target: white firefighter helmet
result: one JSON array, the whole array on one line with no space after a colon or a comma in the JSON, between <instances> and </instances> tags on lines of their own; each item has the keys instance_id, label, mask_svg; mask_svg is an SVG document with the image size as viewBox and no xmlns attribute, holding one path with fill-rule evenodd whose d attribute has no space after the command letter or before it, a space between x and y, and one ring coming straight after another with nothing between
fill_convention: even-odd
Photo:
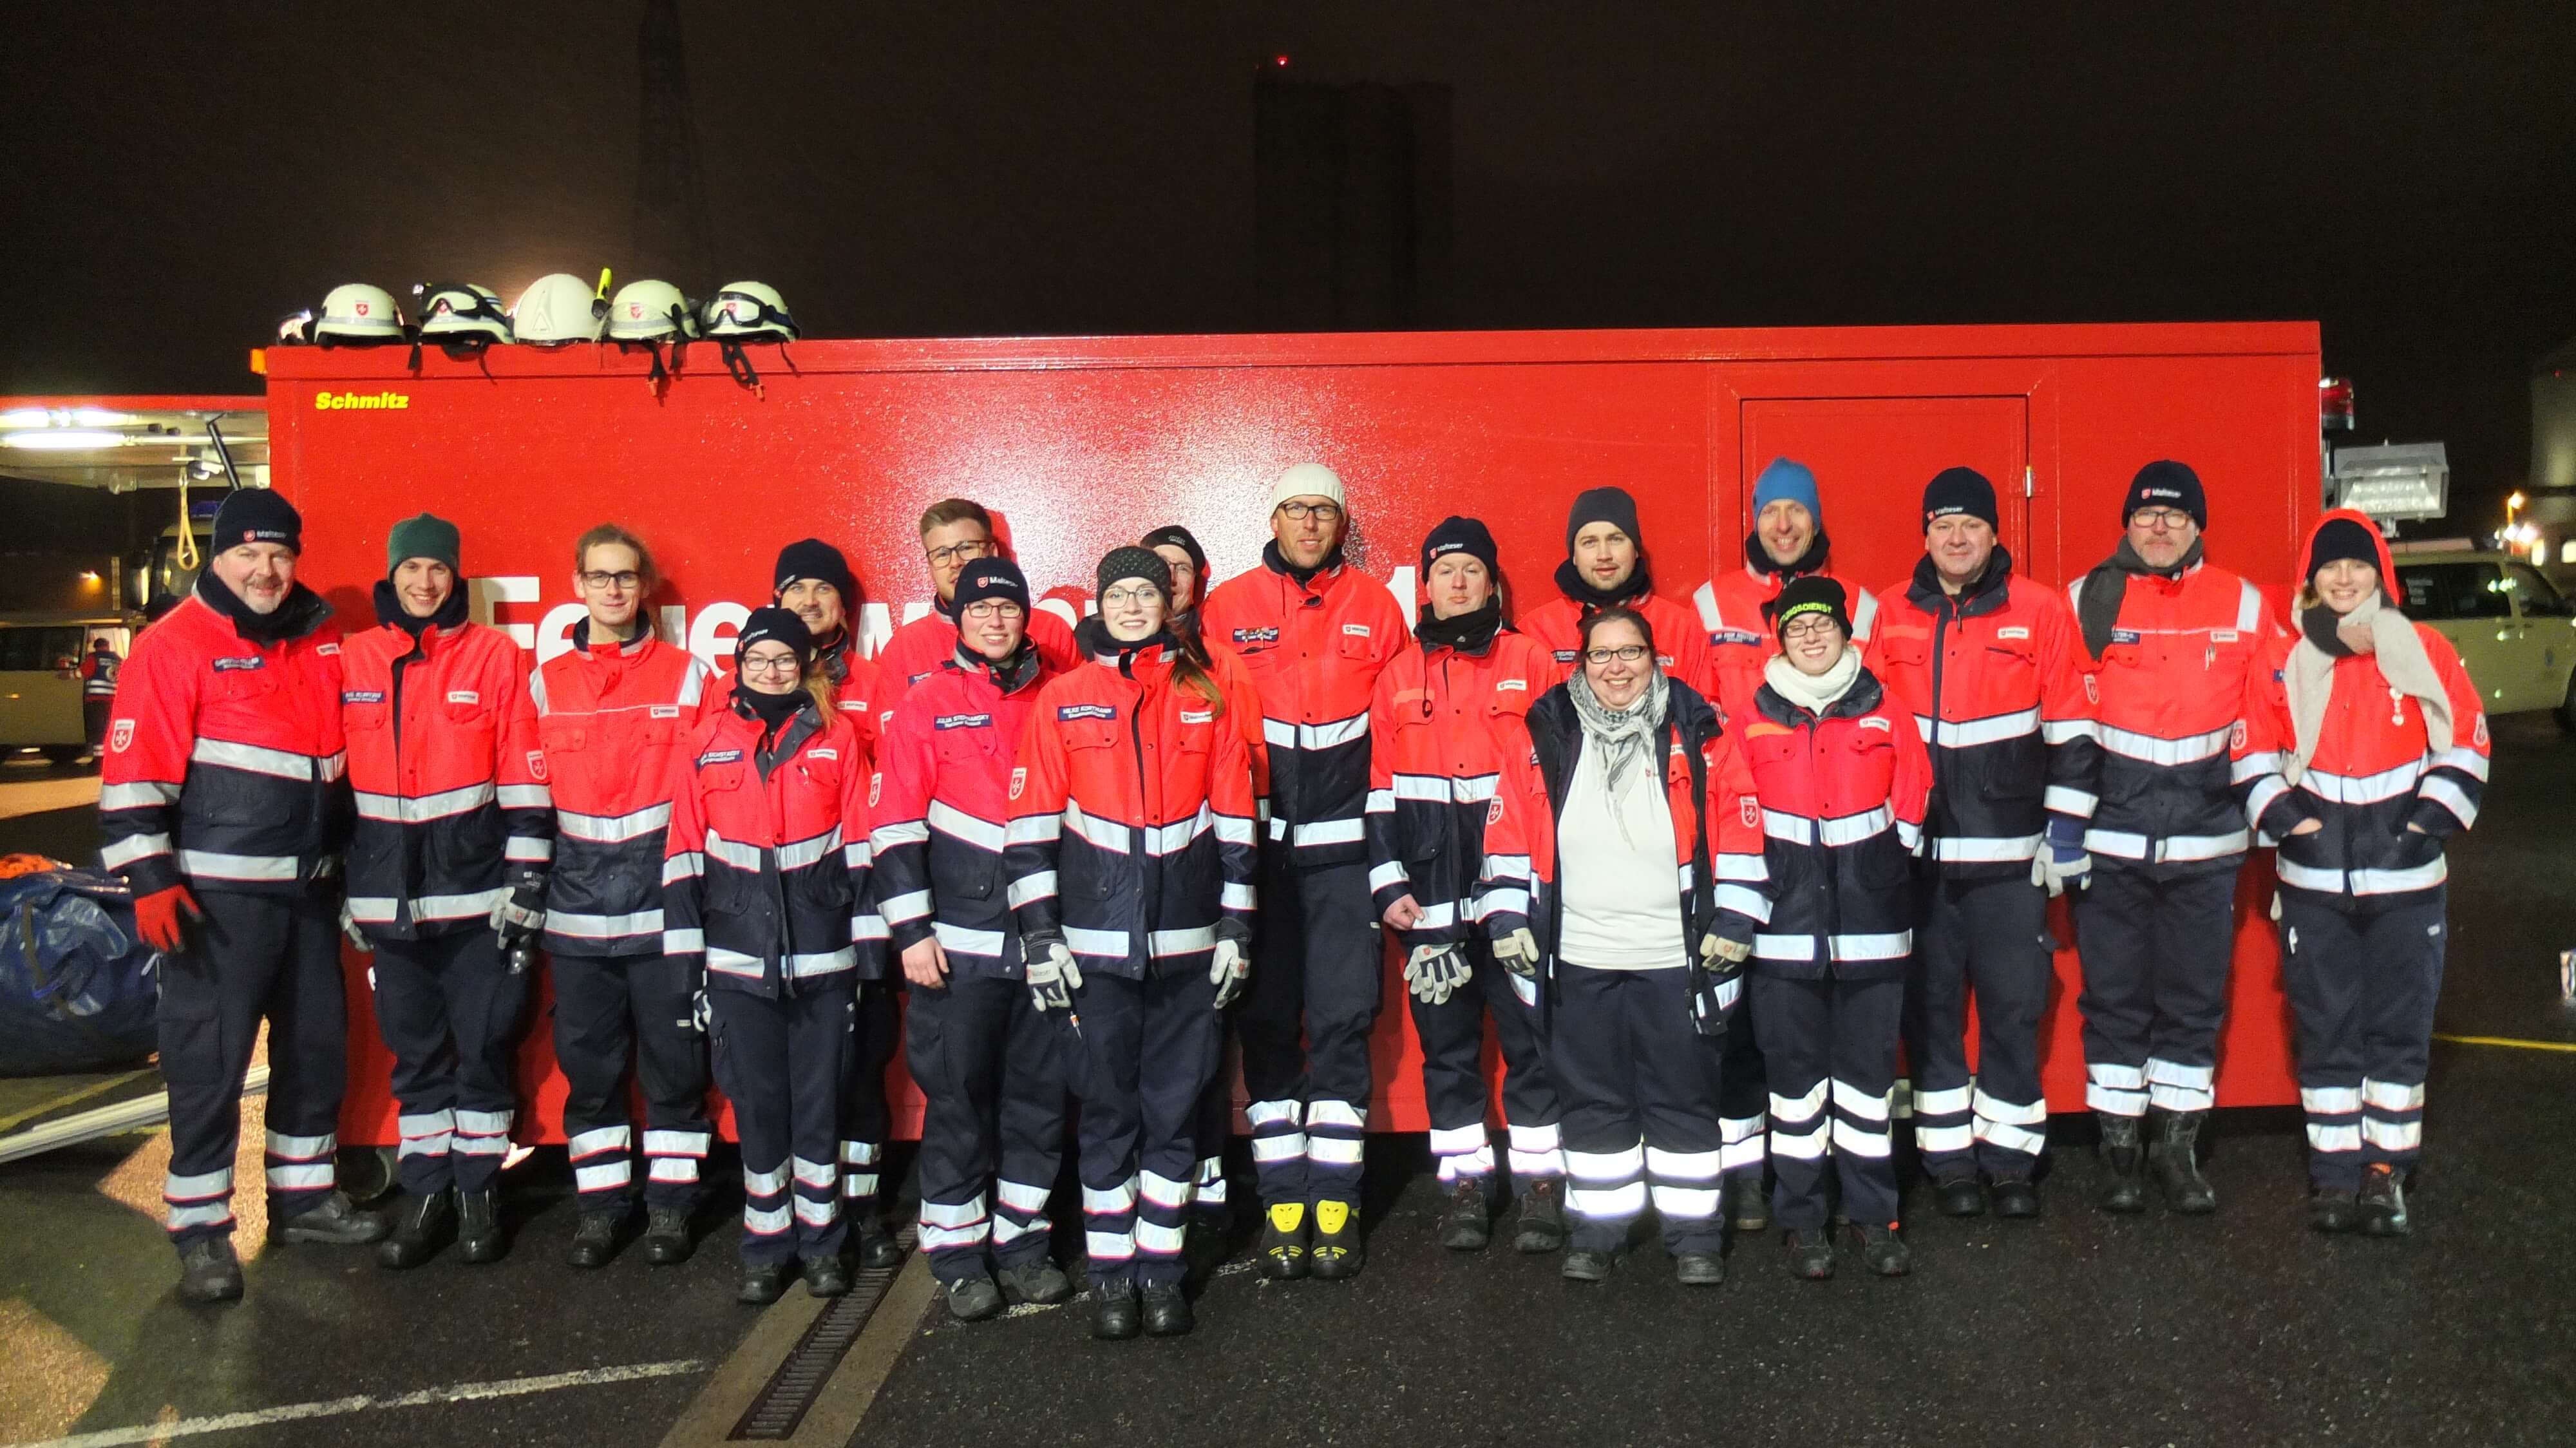
<instances>
[{"instance_id":1,"label":"white firefighter helmet","mask_svg":"<svg viewBox=\"0 0 2576 1448\"><path fill-rule=\"evenodd\" d=\"M418 335L421 341L451 346L511 343L514 335L498 294L477 284L438 283L417 285L414 290L418 303Z\"/></svg>"},{"instance_id":2,"label":"white firefighter helmet","mask_svg":"<svg viewBox=\"0 0 2576 1448\"><path fill-rule=\"evenodd\" d=\"M392 296L383 289L368 284L354 283L335 287L327 294L317 315L306 329L306 335L317 345L353 344L362 345L401 341L405 335L403 318Z\"/></svg>"},{"instance_id":3,"label":"white firefighter helmet","mask_svg":"<svg viewBox=\"0 0 2576 1448\"><path fill-rule=\"evenodd\" d=\"M514 338L518 343L544 345L598 340L605 307L592 286L571 274L557 273L541 277L524 291L508 315Z\"/></svg>"},{"instance_id":4,"label":"white firefighter helmet","mask_svg":"<svg viewBox=\"0 0 2576 1448\"><path fill-rule=\"evenodd\" d=\"M687 301L675 286L661 280L635 280L620 288L608 307L606 335L610 340L627 343L670 340L679 342L696 335L696 325Z\"/></svg>"},{"instance_id":5,"label":"white firefighter helmet","mask_svg":"<svg viewBox=\"0 0 2576 1448\"><path fill-rule=\"evenodd\" d=\"M791 341L801 337L801 329L789 313L779 293L769 285L754 281L738 281L721 287L705 305L701 320L701 334L709 337L764 341Z\"/></svg>"}]
</instances>

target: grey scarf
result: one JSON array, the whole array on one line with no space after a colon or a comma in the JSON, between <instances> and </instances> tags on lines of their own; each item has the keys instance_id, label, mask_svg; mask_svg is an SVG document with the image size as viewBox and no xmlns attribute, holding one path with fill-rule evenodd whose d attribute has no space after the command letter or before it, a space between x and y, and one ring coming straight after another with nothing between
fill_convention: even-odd
<instances>
[{"instance_id":1,"label":"grey scarf","mask_svg":"<svg viewBox=\"0 0 2576 1448\"><path fill-rule=\"evenodd\" d=\"M1648 690L1625 709L1613 710L1602 702L1593 691L1586 675L1579 668L1568 681L1567 690L1585 735L1600 752L1605 772L1605 783L1611 798L1617 798L1629 772L1651 753L1653 737L1667 716L1670 688L1668 677L1658 668L1652 672Z\"/></svg>"}]
</instances>

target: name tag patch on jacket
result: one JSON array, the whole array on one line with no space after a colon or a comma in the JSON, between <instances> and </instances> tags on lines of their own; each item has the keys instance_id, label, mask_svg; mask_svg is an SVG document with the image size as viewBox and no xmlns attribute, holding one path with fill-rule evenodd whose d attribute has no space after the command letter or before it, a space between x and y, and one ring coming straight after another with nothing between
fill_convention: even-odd
<instances>
[{"instance_id":1,"label":"name tag patch on jacket","mask_svg":"<svg viewBox=\"0 0 2576 1448\"><path fill-rule=\"evenodd\" d=\"M1562 664L1571 664L1577 659L1577 651L1569 649L1552 651L1553 657L1556 662Z\"/></svg>"},{"instance_id":2,"label":"name tag patch on jacket","mask_svg":"<svg viewBox=\"0 0 2576 1448\"><path fill-rule=\"evenodd\" d=\"M246 657L223 657L212 660L212 668L218 672L226 672L264 669L266 662L265 656L254 655Z\"/></svg>"},{"instance_id":3,"label":"name tag patch on jacket","mask_svg":"<svg viewBox=\"0 0 2576 1448\"><path fill-rule=\"evenodd\" d=\"M1495 692L1520 691L1527 692L1530 686L1526 679L1513 677L1497 680L1494 686Z\"/></svg>"},{"instance_id":4,"label":"name tag patch on jacket","mask_svg":"<svg viewBox=\"0 0 2576 1448\"><path fill-rule=\"evenodd\" d=\"M1883 716L1875 715L1867 715L1858 719L1857 723L1860 728L1877 730L1883 732L1892 732L1892 725L1890 720Z\"/></svg>"},{"instance_id":5,"label":"name tag patch on jacket","mask_svg":"<svg viewBox=\"0 0 2576 1448\"><path fill-rule=\"evenodd\" d=\"M738 762L743 758L743 752L739 749L728 749L707 752L698 757L697 764L701 769L714 765Z\"/></svg>"},{"instance_id":6,"label":"name tag patch on jacket","mask_svg":"<svg viewBox=\"0 0 2576 1448\"><path fill-rule=\"evenodd\" d=\"M649 707L649 717L655 719L678 719L683 711L676 705L658 705Z\"/></svg>"},{"instance_id":7,"label":"name tag patch on jacket","mask_svg":"<svg viewBox=\"0 0 2576 1448\"><path fill-rule=\"evenodd\" d=\"M471 690L455 690L447 693L446 702L450 704L477 705L481 702L479 692Z\"/></svg>"},{"instance_id":8,"label":"name tag patch on jacket","mask_svg":"<svg viewBox=\"0 0 2576 1448\"><path fill-rule=\"evenodd\" d=\"M1712 632L1710 638L1712 645L1762 645L1768 642L1763 636L1750 631L1734 629L1725 629ZM1571 658L1570 654L1561 657Z\"/></svg>"},{"instance_id":9,"label":"name tag patch on jacket","mask_svg":"<svg viewBox=\"0 0 2576 1448\"><path fill-rule=\"evenodd\" d=\"M809 753L809 757L814 760L829 760L837 762L838 754L836 747L813 748Z\"/></svg>"},{"instance_id":10,"label":"name tag patch on jacket","mask_svg":"<svg viewBox=\"0 0 2576 1448\"><path fill-rule=\"evenodd\" d=\"M2027 626L2006 626L1996 629L1996 637L2000 640L2030 640L2031 632Z\"/></svg>"},{"instance_id":11,"label":"name tag patch on jacket","mask_svg":"<svg viewBox=\"0 0 2576 1448\"><path fill-rule=\"evenodd\" d=\"M2141 642L2141 635L2137 630L2121 629L2114 628L2111 637L2111 642L2115 645L2124 644L2135 645Z\"/></svg>"},{"instance_id":12,"label":"name tag patch on jacket","mask_svg":"<svg viewBox=\"0 0 2576 1448\"><path fill-rule=\"evenodd\" d=\"M2240 641L2240 632L2231 628L2221 630L2213 630L2210 635L2211 642L2215 644L2234 643Z\"/></svg>"},{"instance_id":13,"label":"name tag patch on jacket","mask_svg":"<svg viewBox=\"0 0 2576 1448\"><path fill-rule=\"evenodd\" d=\"M1369 625L1354 623L1345 623L1342 627L1342 632L1346 635L1368 637L1371 631Z\"/></svg>"},{"instance_id":14,"label":"name tag patch on jacket","mask_svg":"<svg viewBox=\"0 0 2576 1448\"><path fill-rule=\"evenodd\" d=\"M1275 644L1279 638L1279 630L1273 626L1269 628L1240 628L1232 631L1232 639L1237 645L1252 644Z\"/></svg>"},{"instance_id":15,"label":"name tag patch on jacket","mask_svg":"<svg viewBox=\"0 0 2576 1448\"><path fill-rule=\"evenodd\" d=\"M318 656L338 656L341 652L341 645L335 642L320 645L315 649Z\"/></svg>"},{"instance_id":16,"label":"name tag patch on jacket","mask_svg":"<svg viewBox=\"0 0 2576 1448\"><path fill-rule=\"evenodd\" d=\"M1211 722L1214 716L1212 710L1195 712L1184 710L1179 713L1179 721L1184 724L1205 724Z\"/></svg>"},{"instance_id":17,"label":"name tag patch on jacket","mask_svg":"<svg viewBox=\"0 0 2576 1448\"><path fill-rule=\"evenodd\" d=\"M934 729L941 730L990 727L993 717L988 713L954 714L938 716L934 719Z\"/></svg>"},{"instance_id":18,"label":"name tag patch on jacket","mask_svg":"<svg viewBox=\"0 0 2576 1448\"><path fill-rule=\"evenodd\" d=\"M1061 723L1079 720L1113 720L1118 716L1115 706L1092 704L1059 706L1057 716Z\"/></svg>"},{"instance_id":19,"label":"name tag patch on jacket","mask_svg":"<svg viewBox=\"0 0 2576 1448\"><path fill-rule=\"evenodd\" d=\"M343 705L378 704L385 702L385 692L372 690L344 690L342 696Z\"/></svg>"}]
</instances>

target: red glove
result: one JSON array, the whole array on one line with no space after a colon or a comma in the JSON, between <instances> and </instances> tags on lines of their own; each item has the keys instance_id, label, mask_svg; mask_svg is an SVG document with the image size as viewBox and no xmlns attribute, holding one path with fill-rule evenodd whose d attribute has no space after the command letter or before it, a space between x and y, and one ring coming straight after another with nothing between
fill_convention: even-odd
<instances>
[{"instance_id":1,"label":"red glove","mask_svg":"<svg viewBox=\"0 0 2576 1448\"><path fill-rule=\"evenodd\" d=\"M183 947L182 912L191 922L204 919L199 906L184 886L175 885L136 898L134 904L139 931L143 939L156 950L166 954L178 953Z\"/></svg>"}]
</instances>

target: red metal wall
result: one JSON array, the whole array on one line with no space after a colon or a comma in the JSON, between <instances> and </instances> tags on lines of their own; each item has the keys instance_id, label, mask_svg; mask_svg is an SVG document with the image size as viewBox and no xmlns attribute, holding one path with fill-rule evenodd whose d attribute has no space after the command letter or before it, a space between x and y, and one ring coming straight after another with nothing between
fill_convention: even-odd
<instances>
[{"instance_id":1,"label":"red metal wall","mask_svg":"<svg viewBox=\"0 0 2576 1448\"><path fill-rule=\"evenodd\" d=\"M2130 473L2158 456L2188 460L2210 486L2212 558L2278 590L2317 506L2314 324L2212 324L796 343L752 348L764 389L736 387L702 343L666 389L650 385L646 357L611 347L501 348L477 362L428 353L416 375L400 349L268 352L274 483L308 514L305 574L360 628L391 523L427 507L463 525L466 572L485 581L491 618L554 650L572 616L569 541L590 523L615 518L645 535L674 581L660 604L686 608L694 645L720 660L737 606L763 602L775 549L810 533L838 542L895 622L928 599L912 519L935 498L964 493L1005 511L1032 582L1074 600L1101 551L1166 521L1192 526L1222 576L1252 565L1266 536L1267 486L1285 464L1320 458L1350 486L1359 564L1382 578L1410 568L1421 533L1451 511L1485 518L1522 597L1545 597L1573 494L1610 482L1636 494L1659 589L1680 600L1716 569L1740 566L1752 477L1783 451L1817 467L1840 569L1879 588L1899 581L1921 549L1914 501L1932 472L1961 461L1985 470L2006 497L2005 538L2024 572L2060 584L2108 554ZM2295 1100L2261 872L2249 869L2220 1094L2227 1105ZM1379 1041L1382 1128L1420 1129L1420 1085L1399 986L1391 983ZM345 1135L355 1142L390 1136L385 1062L360 1000ZM2045 1062L2052 1102L2081 1106L2075 958L2064 951ZM548 1132L562 1092L538 1028L526 1053Z\"/></svg>"}]
</instances>

